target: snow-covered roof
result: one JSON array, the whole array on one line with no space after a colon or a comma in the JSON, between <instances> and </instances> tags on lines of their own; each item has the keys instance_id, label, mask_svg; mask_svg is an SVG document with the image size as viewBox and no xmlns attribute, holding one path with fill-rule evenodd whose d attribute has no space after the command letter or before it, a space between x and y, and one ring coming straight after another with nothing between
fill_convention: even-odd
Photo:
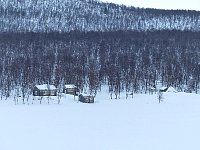
<instances>
[{"instance_id":1,"label":"snow-covered roof","mask_svg":"<svg viewBox=\"0 0 200 150\"><path fill-rule=\"evenodd\" d=\"M167 90L167 92L175 92L176 93L177 92L173 87L169 87Z\"/></svg>"},{"instance_id":2,"label":"snow-covered roof","mask_svg":"<svg viewBox=\"0 0 200 150\"><path fill-rule=\"evenodd\" d=\"M80 94L83 96L93 96L95 95L91 94L83 92L83 93Z\"/></svg>"},{"instance_id":3,"label":"snow-covered roof","mask_svg":"<svg viewBox=\"0 0 200 150\"><path fill-rule=\"evenodd\" d=\"M166 87L161 87L160 90L166 90L168 88Z\"/></svg>"},{"instance_id":4,"label":"snow-covered roof","mask_svg":"<svg viewBox=\"0 0 200 150\"><path fill-rule=\"evenodd\" d=\"M76 88L76 86L72 84L69 84L65 85L65 88Z\"/></svg>"},{"instance_id":5,"label":"snow-covered roof","mask_svg":"<svg viewBox=\"0 0 200 150\"><path fill-rule=\"evenodd\" d=\"M153 87L150 87L151 90L155 90L157 88Z\"/></svg>"},{"instance_id":6,"label":"snow-covered roof","mask_svg":"<svg viewBox=\"0 0 200 150\"><path fill-rule=\"evenodd\" d=\"M56 90L56 87L53 85L44 84L42 85L36 85L36 87L40 90Z\"/></svg>"}]
</instances>

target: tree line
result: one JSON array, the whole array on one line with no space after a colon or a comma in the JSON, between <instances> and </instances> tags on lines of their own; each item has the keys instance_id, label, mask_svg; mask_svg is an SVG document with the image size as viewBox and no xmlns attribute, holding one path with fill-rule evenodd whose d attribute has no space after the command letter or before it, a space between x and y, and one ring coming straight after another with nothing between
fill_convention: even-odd
<instances>
[{"instance_id":1,"label":"tree line","mask_svg":"<svg viewBox=\"0 0 200 150\"><path fill-rule=\"evenodd\" d=\"M88 88L91 94L96 94L101 88L103 84L109 86L109 91L116 99L122 90L128 93L136 93L141 92L146 93L150 92L151 88L161 84L164 86L172 86L180 91L189 90L198 92L200 79L200 33L191 31L165 30L162 31L148 31L144 32L132 31L100 32L77 32L77 31L66 33L53 32L49 33L0 33L0 87L1 95L8 97L12 91L18 91L19 93L30 94L33 88L36 84L53 84L58 87L62 87L65 84L76 84L81 91Z\"/></svg>"}]
</instances>

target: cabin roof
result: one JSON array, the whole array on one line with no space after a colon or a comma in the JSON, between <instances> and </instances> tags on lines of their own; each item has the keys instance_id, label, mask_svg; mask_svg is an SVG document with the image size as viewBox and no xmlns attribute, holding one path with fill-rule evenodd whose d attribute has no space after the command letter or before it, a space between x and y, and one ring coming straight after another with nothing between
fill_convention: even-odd
<instances>
[{"instance_id":1,"label":"cabin roof","mask_svg":"<svg viewBox=\"0 0 200 150\"><path fill-rule=\"evenodd\" d=\"M72 84L68 84L63 87L67 88L76 88L76 86Z\"/></svg>"},{"instance_id":2,"label":"cabin roof","mask_svg":"<svg viewBox=\"0 0 200 150\"><path fill-rule=\"evenodd\" d=\"M161 87L160 90L166 90L168 88L166 87Z\"/></svg>"},{"instance_id":3,"label":"cabin roof","mask_svg":"<svg viewBox=\"0 0 200 150\"><path fill-rule=\"evenodd\" d=\"M171 87L170 86L167 90L167 92L175 92L176 93L177 92L175 88Z\"/></svg>"},{"instance_id":4,"label":"cabin roof","mask_svg":"<svg viewBox=\"0 0 200 150\"><path fill-rule=\"evenodd\" d=\"M84 93L84 92L79 95L81 95L85 97L85 96L89 96L94 97L94 95L88 93Z\"/></svg>"},{"instance_id":5,"label":"cabin roof","mask_svg":"<svg viewBox=\"0 0 200 150\"><path fill-rule=\"evenodd\" d=\"M42 85L36 85L36 89L37 88L40 90L56 90L56 87L53 85L44 84Z\"/></svg>"}]
</instances>

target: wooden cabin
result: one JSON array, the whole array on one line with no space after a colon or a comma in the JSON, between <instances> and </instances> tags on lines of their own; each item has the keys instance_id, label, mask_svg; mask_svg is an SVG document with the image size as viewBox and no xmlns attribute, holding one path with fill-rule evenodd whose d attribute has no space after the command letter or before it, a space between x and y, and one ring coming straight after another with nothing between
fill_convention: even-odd
<instances>
[{"instance_id":1,"label":"wooden cabin","mask_svg":"<svg viewBox=\"0 0 200 150\"><path fill-rule=\"evenodd\" d=\"M85 103L94 103L94 96L88 96L90 95L87 96L80 94L78 98L79 101Z\"/></svg>"},{"instance_id":2,"label":"wooden cabin","mask_svg":"<svg viewBox=\"0 0 200 150\"><path fill-rule=\"evenodd\" d=\"M36 96L57 96L57 88L53 85L44 84L42 85L36 85L33 90L33 95Z\"/></svg>"},{"instance_id":3,"label":"wooden cabin","mask_svg":"<svg viewBox=\"0 0 200 150\"><path fill-rule=\"evenodd\" d=\"M65 85L63 91L63 93L77 96L79 95L79 90L76 86L72 84L67 84L69 85Z\"/></svg>"}]
</instances>

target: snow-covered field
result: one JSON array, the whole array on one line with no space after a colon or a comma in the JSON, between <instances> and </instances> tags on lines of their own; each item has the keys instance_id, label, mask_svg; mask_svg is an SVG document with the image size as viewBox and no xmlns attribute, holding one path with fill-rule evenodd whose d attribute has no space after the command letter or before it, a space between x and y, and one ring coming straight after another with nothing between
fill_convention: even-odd
<instances>
[{"instance_id":1,"label":"snow-covered field","mask_svg":"<svg viewBox=\"0 0 200 150\"><path fill-rule=\"evenodd\" d=\"M200 146L199 142L200 136L200 95L195 94L177 93L166 93L163 95L164 99L159 105L157 95L139 94L127 99L123 98L116 100L110 100L109 95L105 93L97 94L96 100L94 104L85 104L77 101L71 96L63 95L61 102L58 106L57 99L51 100L49 105L44 99L40 105L38 99L25 104L20 104L15 105L14 101L10 99L0 101L0 150L199 150Z\"/></svg>"}]
</instances>

